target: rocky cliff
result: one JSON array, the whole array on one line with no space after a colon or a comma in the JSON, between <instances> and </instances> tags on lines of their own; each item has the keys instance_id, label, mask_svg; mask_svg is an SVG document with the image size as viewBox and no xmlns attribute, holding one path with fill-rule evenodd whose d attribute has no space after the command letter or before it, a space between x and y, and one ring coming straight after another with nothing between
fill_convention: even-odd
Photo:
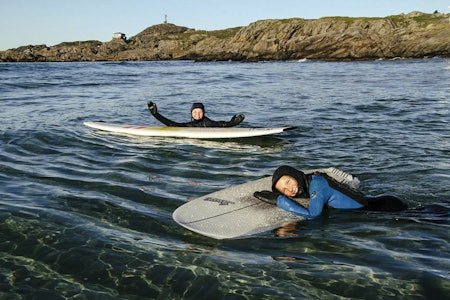
<instances>
[{"instance_id":1,"label":"rocky cliff","mask_svg":"<svg viewBox=\"0 0 450 300\"><path fill-rule=\"evenodd\" d=\"M90 41L63 43L50 47L45 45L25 46L0 52L0 62L45 62L68 61L123 61L162 60L196 60L200 61L231 60L243 61L311 59L322 60L362 60L385 59L400 57L409 58L440 57L450 57L450 24L449 15L437 13L432 14L414 13L385 17L383 18L364 18L328 17L315 20L293 19L257 21L245 27L233 28L215 31L196 30L171 24L161 24L149 27L140 33L128 39L113 39L108 42Z\"/></svg>"}]
</instances>

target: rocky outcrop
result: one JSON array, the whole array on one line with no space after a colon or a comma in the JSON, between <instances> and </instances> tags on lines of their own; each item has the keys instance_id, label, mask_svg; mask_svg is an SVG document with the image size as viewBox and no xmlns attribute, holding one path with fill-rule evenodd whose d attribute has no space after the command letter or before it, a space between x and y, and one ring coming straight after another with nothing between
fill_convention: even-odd
<instances>
[{"instance_id":1,"label":"rocky outcrop","mask_svg":"<svg viewBox=\"0 0 450 300\"><path fill-rule=\"evenodd\" d=\"M305 58L319 60L366 60L402 57L407 58L419 58L439 56L450 57L450 22L448 14L426 14L415 12L405 15L400 15L383 18L363 18L329 17L313 20L307 20L298 18L281 20L264 20L255 22L247 26L215 31L196 30L170 24L161 24L150 27L129 39L113 39L108 42L91 41L64 43L49 47L45 45L27 46L0 52L0 61L7 62L100 61L185 60L211 61L220 60L254 61L267 60L293 60Z\"/></svg>"}]
</instances>

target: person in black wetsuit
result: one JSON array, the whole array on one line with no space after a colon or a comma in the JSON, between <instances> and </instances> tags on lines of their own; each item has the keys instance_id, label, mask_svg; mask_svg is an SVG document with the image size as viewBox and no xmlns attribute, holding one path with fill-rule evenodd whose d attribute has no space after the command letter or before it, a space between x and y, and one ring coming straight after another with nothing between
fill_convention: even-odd
<instances>
[{"instance_id":1,"label":"person in black wetsuit","mask_svg":"<svg viewBox=\"0 0 450 300\"><path fill-rule=\"evenodd\" d=\"M390 195L374 197L368 197L359 191L345 184L338 182L326 174L322 173L306 174L290 166L280 166L274 173L272 177L272 191L263 191L255 192L254 196L263 201L270 203L295 214L303 216L309 219L315 218L321 214L323 209L328 206L338 209L359 209L371 211L388 211L392 212L405 210L408 207L398 198ZM310 198L309 204L303 206L300 201L295 201L295 197Z\"/></svg>"},{"instance_id":2,"label":"person in black wetsuit","mask_svg":"<svg viewBox=\"0 0 450 300\"><path fill-rule=\"evenodd\" d=\"M204 105L199 102L193 104L191 108L191 118L192 118L190 122L185 122L181 123L175 122L165 117L158 113L156 104L151 101L150 100L147 104L150 112L155 118L167 126L178 127L231 127L235 126L239 124L244 120L245 116L242 114L233 116L230 121L214 121L205 116L205 112Z\"/></svg>"}]
</instances>

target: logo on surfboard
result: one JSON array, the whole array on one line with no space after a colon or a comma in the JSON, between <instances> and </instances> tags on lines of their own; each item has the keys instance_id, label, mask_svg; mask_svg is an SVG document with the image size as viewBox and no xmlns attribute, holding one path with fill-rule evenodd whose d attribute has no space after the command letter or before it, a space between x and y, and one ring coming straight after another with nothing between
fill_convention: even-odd
<instances>
[{"instance_id":1,"label":"logo on surfboard","mask_svg":"<svg viewBox=\"0 0 450 300\"><path fill-rule=\"evenodd\" d=\"M223 205L236 204L232 201L230 201L216 198L208 197L203 200L205 201L214 202L220 204L218 205Z\"/></svg>"}]
</instances>

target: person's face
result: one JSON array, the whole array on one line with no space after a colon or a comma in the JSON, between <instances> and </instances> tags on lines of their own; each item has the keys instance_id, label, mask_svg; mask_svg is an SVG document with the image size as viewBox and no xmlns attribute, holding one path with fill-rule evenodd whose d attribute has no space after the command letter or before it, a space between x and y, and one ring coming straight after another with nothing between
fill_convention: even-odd
<instances>
[{"instance_id":1,"label":"person's face","mask_svg":"<svg viewBox=\"0 0 450 300\"><path fill-rule=\"evenodd\" d=\"M200 120L202 119L204 115L204 111L200 108L195 108L194 110L193 108L191 115L192 113L192 118L196 120Z\"/></svg>"},{"instance_id":2,"label":"person's face","mask_svg":"<svg viewBox=\"0 0 450 300\"><path fill-rule=\"evenodd\" d=\"M276 189L283 194L288 197L292 197L298 194L298 182L292 177L287 175L283 175L277 182L275 186Z\"/></svg>"}]
</instances>

